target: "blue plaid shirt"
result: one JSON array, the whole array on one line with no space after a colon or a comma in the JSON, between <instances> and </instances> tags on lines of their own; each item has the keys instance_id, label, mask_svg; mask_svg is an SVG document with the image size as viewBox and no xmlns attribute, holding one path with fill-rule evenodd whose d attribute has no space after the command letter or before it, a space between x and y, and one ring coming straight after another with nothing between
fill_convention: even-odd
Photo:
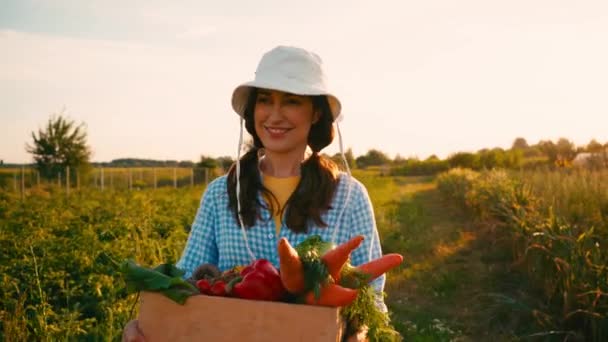
<instances>
[{"instance_id":1,"label":"blue plaid shirt","mask_svg":"<svg viewBox=\"0 0 608 342\"><path fill-rule=\"evenodd\" d=\"M270 211L264 207L260 209L261 218L254 226L246 229L249 245L256 258L266 258L278 268L279 264L277 245L280 238L286 237L291 244L295 246L311 235L320 235L324 241L331 241L334 227L338 227L335 244L340 244L359 234L365 237L363 244L351 254L351 263L355 266L365 263L382 255L381 247L374 217L372 204L366 189L359 181L342 172L330 209L323 214L322 219L329 227L319 227L312 222L308 233L296 233L287 228L284 221L277 237L275 224ZM209 263L217 265L219 269L223 271L238 265L250 264L251 259L247 251L240 226L229 206L229 198L227 188L227 176L225 175L211 182L203 195L185 248L177 266L186 272L185 277L189 277L195 268L202 263ZM384 275L375 280L372 284L379 293L383 291L385 280ZM384 309L383 298L379 296L379 303ZM340 211L347 205L340 218ZM346 201L349 186L348 204ZM259 199L263 201L261 193Z\"/></svg>"}]
</instances>

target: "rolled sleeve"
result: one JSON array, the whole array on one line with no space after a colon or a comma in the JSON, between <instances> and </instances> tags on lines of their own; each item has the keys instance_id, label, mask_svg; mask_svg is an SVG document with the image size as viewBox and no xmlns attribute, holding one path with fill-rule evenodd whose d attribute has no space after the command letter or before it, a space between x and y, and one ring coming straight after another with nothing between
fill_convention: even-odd
<instances>
[{"instance_id":1,"label":"rolled sleeve","mask_svg":"<svg viewBox=\"0 0 608 342\"><path fill-rule=\"evenodd\" d=\"M215 200L215 194L217 190L217 184L211 183L202 197L200 205L195 216L187 242L180 259L177 263L177 267L185 271L184 277L188 278L196 267L203 263L209 263L217 265L218 261L218 250L216 240L216 231L218 224L218 212L216 209L217 204Z\"/></svg>"}]
</instances>

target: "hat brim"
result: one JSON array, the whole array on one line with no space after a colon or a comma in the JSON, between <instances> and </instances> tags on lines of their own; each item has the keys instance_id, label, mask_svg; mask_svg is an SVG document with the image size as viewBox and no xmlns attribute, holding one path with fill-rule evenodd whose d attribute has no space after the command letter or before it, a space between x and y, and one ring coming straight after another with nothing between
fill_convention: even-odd
<instances>
[{"instance_id":1,"label":"hat brim","mask_svg":"<svg viewBox=\"0 0 608 342\"><path fill-rule=\"evenodd\" d=\"M231 103L234 111L243 118L244 115L248 99L252 88L259 88L268 89L286 92L299 95L306 95L310 96L319 95L323 95L327 97L334 122L342 119L341 112L341 104L338 98L334 95L329 93L324 90L312 87L306 88L299 86L295 83L290 85L283 85L279 86L258 81L252 81L240 85L233 91Z\"/></svg>"}]
</instances>

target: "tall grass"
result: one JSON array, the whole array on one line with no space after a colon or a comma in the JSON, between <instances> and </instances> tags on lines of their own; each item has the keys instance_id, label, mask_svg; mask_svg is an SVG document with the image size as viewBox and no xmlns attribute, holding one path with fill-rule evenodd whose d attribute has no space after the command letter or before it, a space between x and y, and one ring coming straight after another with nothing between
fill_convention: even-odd
<instances>
[{"instance_id":1,"label":"tall grass","mask_svg":"<svg viewBox=\"0 0 608 342\"><path fill-rule=\"evenodd\" d=\"M544 203L545 215L550 210L560 217L564 218L569 222L580 227L592 227L608 229L608 170L598 171L590 171L582 169L572 169L559 172L549 172L529 171L516 174L517 178L531 187L537 197L541 198Z\"/></svg>"},{"instance_id":2,"label":"tall grass","mask_svg":"<svg viewBox=\"0 0 608 342\"><path fill-rule=\"evenodd\" d=\"M608 171L569 170L547 171L528 171L510 174L504 171L497 170L482 173L475 177L469 177L461 171L452 171L439 177L439 188L451 199L464 199L464 203L479 219L496 224L511 239L514 264L524 270L534 287L542 293L550 312L543 316L542 327L581 334L586 340L601 341L608 340L608 255L604 246L608 243ZM463 189L467 189L465 194L457 193Z\"/></svg>"}]
</instances>

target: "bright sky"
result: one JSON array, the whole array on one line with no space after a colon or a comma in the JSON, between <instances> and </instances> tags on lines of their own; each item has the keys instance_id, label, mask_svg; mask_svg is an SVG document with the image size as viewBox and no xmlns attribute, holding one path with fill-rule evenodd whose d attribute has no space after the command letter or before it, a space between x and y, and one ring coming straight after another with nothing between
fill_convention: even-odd
<instances>
[{"instance_id":1,"label":"bright sky","mask_svg":"<svg viewBox=\"0 0 608 342\"><path fill-rule=\"evenodd\" d=\"M587 1L535 0L327 1L314 0L293 2L281 0L235 1L3 0L0 13L0 158L7 162L30 162L24 145L31 140L31 132L44 125L52 113L64 111L71 119L86 123L95 162L127 157L161 159L198 160L200 155L235 157L238 140L238 116L231 111L230 98L234 86L252 79L261 54L277 45L296 45L315 51L325 61L331 87L342 101L344 117L341 126L345 144L358 156L375 147L391 155L426 157L434 153L443 158L456 151L474 151L486 147L509 147L516 137L525 137L531 144L543 139L569 138L580 146L594 138L603 143L608 141L608 1ZM333 155L338 149L337 140L324 151Z\"/></svg>"}]
</instances>

